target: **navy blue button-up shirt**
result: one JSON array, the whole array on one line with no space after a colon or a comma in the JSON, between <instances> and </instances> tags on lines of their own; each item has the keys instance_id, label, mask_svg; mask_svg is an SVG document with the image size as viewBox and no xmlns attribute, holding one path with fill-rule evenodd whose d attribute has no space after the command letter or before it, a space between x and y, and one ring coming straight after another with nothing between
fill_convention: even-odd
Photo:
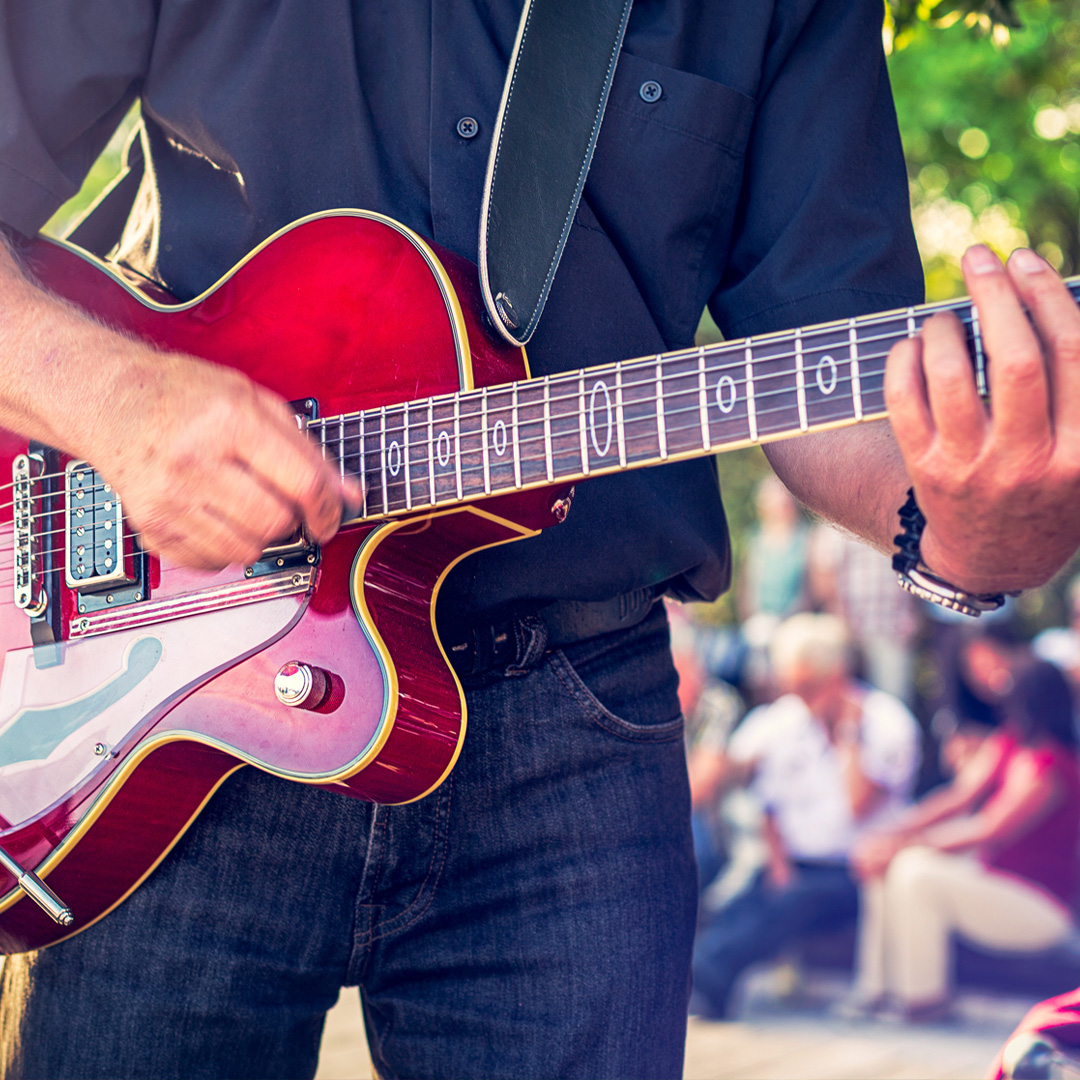
<instances>
[{"instance_id":1,"label":"navy blue button-up shirt","mask_svg":"<svg viewBox=\"0 0 1080 1080\"><path fill-rule=\"evenodd\" d=\"M125 109L141 96L152 156L141 266L181 298L201 292L266 236L298 217L323 209L358 206L382 212L474 260L486 158L521 0L302 0L233 4L201 0L55 0L47 5L0 0L0 221L31 234L77 186ZM528 351L535 375L688 345L706 301L727 337L791 327L919 302L923 284L910 226L907 187L881 47L880 0L637 0L588 182L546 312ZM454 571L443 592L466 614L558 598L599 599L663 580L684 596L714 597L727 583L730 559L714 469L706 458L583 483L567 522L533 540L475 555ZM458 121L473 118L477 136L464 138Z\"/></svg>"}]
</instances>

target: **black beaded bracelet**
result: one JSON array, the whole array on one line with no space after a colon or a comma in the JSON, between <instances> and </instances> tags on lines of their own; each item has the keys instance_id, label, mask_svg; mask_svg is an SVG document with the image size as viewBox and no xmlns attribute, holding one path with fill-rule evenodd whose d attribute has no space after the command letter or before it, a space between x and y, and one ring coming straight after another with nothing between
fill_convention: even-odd
<instances>
[{"instance_id":1,"label":"black beaded bracelet","mask_svg":"<svg viewBox=\"0 0 1080 1080\"><path fill-rule=\"evenodd\" d=\"M1003 593L973 594L957 588L920 566L921 560L921 538L926 525L926 520L917 503L913 489L909 488L907 502L898 510L903 531L893 539L899 550L892 556L892 565L898 576L898 583L905 590L922 599L972 617L978 617L984 612L996 610L1004 605L1005 597Z\"/></svg>"}]
</instances>

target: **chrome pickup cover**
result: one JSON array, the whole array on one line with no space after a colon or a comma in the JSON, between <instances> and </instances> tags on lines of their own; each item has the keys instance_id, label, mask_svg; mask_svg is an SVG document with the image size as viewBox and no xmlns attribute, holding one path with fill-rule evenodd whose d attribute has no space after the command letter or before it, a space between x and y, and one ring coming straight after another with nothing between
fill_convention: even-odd
<instances>
[{"instance_id":1,"label":"chrome pickup cover","mask_svg":"<svg viewBox=\"0 0 1080 1080\"><path fill-rule=\"evenodd\" d=\"M99 590L134 583L137 579L134 563L135 545L134 536L125 536L122 508L117 496L90 465L82 461L69 463L66 468L65 503L65 524L66 546L65 575L67 585L82 592Z\"/></svg>"}]
</instances>

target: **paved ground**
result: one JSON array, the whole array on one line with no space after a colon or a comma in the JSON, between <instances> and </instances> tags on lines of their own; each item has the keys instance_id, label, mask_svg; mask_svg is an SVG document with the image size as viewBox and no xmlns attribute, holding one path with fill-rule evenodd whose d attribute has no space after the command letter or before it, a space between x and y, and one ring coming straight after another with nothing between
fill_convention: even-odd
<instances>
[{"instance_id":1,"label":"paved ground","mask_svg":"<svg viewBox=\"0 0 1080 1080\"><path fill-rule=\"evenodd\" d=\"M1032 1001L966 994L960 1001L960 1020L954 1024L918 1027L872 1021L848 1022L831 1018L829 1007L843 994L845 983L836 979L817 979L794 995L779 995L776 972L764 971L749 981L740 1020L728 1024L691 1020L688 1031L685 1080L935 1080L981 1080L997 1050ZM328 1018L317 1080L369 1080L371 1073L355 990L345 993Z\"/></svg>"}]
</instances>

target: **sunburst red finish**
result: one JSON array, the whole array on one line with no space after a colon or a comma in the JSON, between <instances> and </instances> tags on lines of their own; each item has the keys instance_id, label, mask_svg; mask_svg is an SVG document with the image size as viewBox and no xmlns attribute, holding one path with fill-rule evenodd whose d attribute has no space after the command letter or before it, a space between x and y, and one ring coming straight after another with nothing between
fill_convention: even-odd
<instances>
[{"instance_id":1,"label":"sunburst red finish","mask_svg":"<svg viewBox=\"0 0 1080 1080\"><path fill-rule=\"evenodd\" d=\"M76 915L72 928L58 927L0 872L0 952L38 948L83 929L120 902L154 867L227 774L244 763L361 798L396 803L420 797L443 780L457 756L464 723L461 691L434 635L431 610L446 568L468 552L554 524L552 503L562 490L490 498L481 514L465 507L345 528L323 551L314 588L308 594L165 622L151 631L165 644L162 656L127 700L122 725L103 760L65 786L60 766L34 761L33 779L7 778L0 758L0 784L25 783L25 797L0 804L0 847L45 879ZM235 367L288 400L314 398L324 416L460 390L464 384L491 385L526 376L523 353L492 340L480 325L475 269L445 251L436 254L462 304L456 316L423 245L383 218L343 211L310 219L281 233L191 307L162 310L145 303L69 249L41 242L27 260L45 284L104 319L160 345ZM124 669L133 643L146 628L67 642L64 662L43 674L30 662L29 618L6 601L0 621L0 689L19 672L40 690L25 708L57 707L87 691L78 681ZM274 674L285 661L297 659L326 668L341 679L346 693L340 706L325 714L286 709L272 694ZM169 598L242 578L242 567L211 576L166 565L154 567L154 599ZM6 473L26 442L0 429L0 468ZM463 371L455 345L455 317L468 340ZM73 595L63 590L64 635L75 612ZM0 509L0 524L11 530L11 508ZM12 594L8 580L0 581L0 603ZM163 293L145 290L149 299L168 304ZM0 714L0 737L12 718ZM22 817L10 807L31 807Z\"/></svg>"}]
</instances>

